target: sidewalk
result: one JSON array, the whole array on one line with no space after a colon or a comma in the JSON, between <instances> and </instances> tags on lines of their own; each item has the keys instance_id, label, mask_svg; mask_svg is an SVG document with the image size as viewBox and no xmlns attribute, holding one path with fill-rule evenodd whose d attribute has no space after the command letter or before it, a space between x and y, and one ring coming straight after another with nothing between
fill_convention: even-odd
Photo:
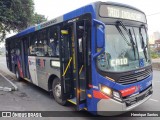
<instances>
[{"instance_id":1,"label":"sidewalk","mask_svg":"<svg viewBox=\"0 0 160 120\"><path fill-rule=\"evenodd\" d=\"M158 59L152 59L152 68L155 70L160 70L160 58L156 58Z\"/></svg>"},{"instance_id":2,"label":"sidewalk","mask_svg":"<svg viewBox=\"0 0 160 120\"><path fill-rule=\"evenodd\" d=\"M160 63L160 58L155 58L157 59L152 59L152 63Z\"/></svg>"},{"instance_id":3,"label":"sidewalk","mask_svg":"<svg viewBox=\"0 0 160 120\"><path fill-rule=\"evenodd\" d=\"M159 70L160 72L160 63L152 63L152 68L155 70Z\"/></svg>"}]
</instances>

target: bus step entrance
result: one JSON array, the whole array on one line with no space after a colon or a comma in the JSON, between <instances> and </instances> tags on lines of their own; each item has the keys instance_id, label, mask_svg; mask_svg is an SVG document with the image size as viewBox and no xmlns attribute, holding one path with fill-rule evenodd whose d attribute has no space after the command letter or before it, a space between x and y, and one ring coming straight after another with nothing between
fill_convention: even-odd
<instances>
[{"instance_id":1,"label":"bus step entrance","mask_svg":"<svg viewBox=\"0 0 160 120\"><path fill-rule=\"evenodd\" d=\"M74 99L68 99L69 102L75 105L77 105L76 101L76 97L72 98ZM80 110L86 109L85 108L85 104L83 103L82 102L79 106ZM81 101L85 100L86 99L82 99Z\"/></svg>"},{"instance_id":2,"label":"bus step entrance","mask_svg":"<svg viewBox=\"0 0 160 120\"><path fill-rule=\"evenodd\" d=\"M69 99L67 100L75 105L76 105L76 97L72 98L74 99Z\"/></svg>"}]
</instances>

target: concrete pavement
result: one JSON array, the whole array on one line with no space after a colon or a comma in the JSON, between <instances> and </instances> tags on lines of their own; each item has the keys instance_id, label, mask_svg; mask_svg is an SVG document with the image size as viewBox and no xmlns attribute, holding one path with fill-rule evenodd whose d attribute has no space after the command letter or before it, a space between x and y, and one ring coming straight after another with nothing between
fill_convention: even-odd
<instances>
[{"instance_id":1,"label":"concrete pavement","mask_svg":"<svg viewBox=\"0 0 160 120\"><path fill-rule=\"evenodd\" d=\"M3 88L12 88L13 86L1 76L0 77L0 90L3 90Z\"/></svg>"},{"instance_id":2,"label":"concrete pavement","mask_svg":"<svg viewBox=\"0 0 160 120\"><path fill-rule=\"evenodd\" d=\"M158 59L152 59L152 66L154 70L160 70L160 58L156 58Z\"/></svg>"},{"instance_id":3,"label":"concrete pavement","mask_svg":"<svg viewBox=\"0 0 160 120\"><path fill-rule=\"evenodd\" d=\"M0 91L13 91L18 89L16 85L10 80L8 78L8 74L7 73L3 71L3 66L1 66L0 75ZM0 61L0 64L4 65L4 68L6 68L5 61L1 62L3 61Z\"/></svg>"},{"instance_id":4,"label":"concrete pavement","mask_svg":"<svg viewBox=\"0 0 160 120\"><path fill-rule=\"evenodd\" d=\"M16 85L10 81L10 80L0 73L0 91L13 91L18 89Z\"/></svg>"}]
</instances>

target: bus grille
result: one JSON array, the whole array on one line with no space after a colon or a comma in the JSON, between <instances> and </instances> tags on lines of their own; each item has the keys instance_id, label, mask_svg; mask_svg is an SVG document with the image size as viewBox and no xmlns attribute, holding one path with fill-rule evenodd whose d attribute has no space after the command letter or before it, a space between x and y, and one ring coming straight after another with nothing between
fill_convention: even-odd
<instances>
[{"instance_id":1,"label":"bus grille","mask_svg":"<svg viewBox=\"0 0 160 120\"><path fill-rule=\"evenodd\" d=\"M149 69L142 72L136 73L133 74L120 77L119 81L117 82L124 85L129 84L130 84L141 81L150 76L152 72L152 71L153 70Z\"/></svg>"}]
</instances>

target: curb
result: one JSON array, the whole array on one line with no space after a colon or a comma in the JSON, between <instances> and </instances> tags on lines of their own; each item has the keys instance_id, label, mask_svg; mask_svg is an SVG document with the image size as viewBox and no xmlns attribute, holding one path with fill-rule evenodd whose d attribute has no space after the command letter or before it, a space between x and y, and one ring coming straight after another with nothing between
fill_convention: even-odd
<instances>
[{"instance_id":1,"label":"curb","mask_svg":"<svg viewBox=\"0 0 160 120\"><path fill-rule=\"evenodd\" d=\"M11 91L15 91L14 88L5 87L1 87L0 85L0 91L6 91L10 92Z\"/></svg>"},{"instance_id":2,"label":"curb","mask_svg":"<svg viewBox=\"0 0 160 120\"><path fill-rule=\"evenodd\" d=\"M17 91L18 89L18 87L16 85L3 75L2 74L1 72L0 74L1 76L13 86L13 88L7 87L1 87L0 85L0 90L7 91Z\"/></svg>"}]
</instances>

